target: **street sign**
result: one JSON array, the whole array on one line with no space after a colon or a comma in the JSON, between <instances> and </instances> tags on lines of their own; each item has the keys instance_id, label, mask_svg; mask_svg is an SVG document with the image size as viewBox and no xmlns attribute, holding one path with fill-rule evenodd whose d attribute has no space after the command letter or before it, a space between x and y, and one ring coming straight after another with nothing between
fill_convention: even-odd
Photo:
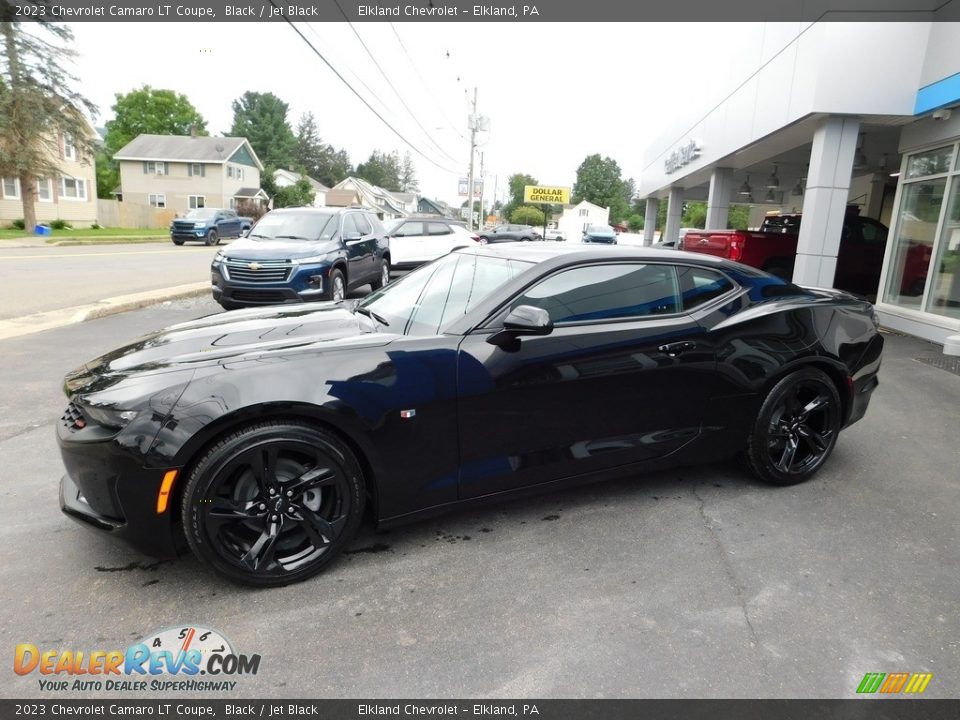
<instances>
[{"instance_id":1,"label":"street sign","mask_svg":"<svg viewBox=\"0 0 960 720\"><path fill-rule=\"evenodd\" d=\"M570 187L542 186L538 186L526 185L524 189L524 202L534 203L570 204Z\"/></svg>"},{"instance_id":2,"label":"street sign","mask_svg":"<svg viewBox=\"0 0 960 720\"><path fill-rule=\"evenodd\" d=\"M468 190L469 180L465 177L460 177L458 184L458 195L465 197L468 195ZM482 180L476 179L474 181L474 197L478 197L482 195L482 190L483 184Z\"/></svg>"}]
</instances>

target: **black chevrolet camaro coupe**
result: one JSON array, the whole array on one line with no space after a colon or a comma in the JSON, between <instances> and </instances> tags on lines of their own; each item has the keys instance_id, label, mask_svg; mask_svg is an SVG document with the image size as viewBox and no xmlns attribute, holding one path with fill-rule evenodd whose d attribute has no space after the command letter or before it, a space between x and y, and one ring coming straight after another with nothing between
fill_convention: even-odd
<instances>
[{"instance_id":1,"label":"black chevrolet camaro coupe","mask_svg":"<svg viewBox=\"0 0 960 720\"><path fill-rule=\"evenodd\" d=\"M759 480L779 486L805 481L827 461L842 428L862 418L876 384L883 342L870 304L838 291L800 288L752 268L702 255L650 249L522 243L466 249L444 256L361 300L233 311L170 327L79 367L64 379L70 404L57 428L66 471L60 490L62 508L70 517L127 539L146 553L174 555L184 541L203 562L231 580L257 585L279 585L305 579L324 568L354 537L367 506L382 527L478 502L671 466L741 456Z\"/></svg>"}]
</instances>

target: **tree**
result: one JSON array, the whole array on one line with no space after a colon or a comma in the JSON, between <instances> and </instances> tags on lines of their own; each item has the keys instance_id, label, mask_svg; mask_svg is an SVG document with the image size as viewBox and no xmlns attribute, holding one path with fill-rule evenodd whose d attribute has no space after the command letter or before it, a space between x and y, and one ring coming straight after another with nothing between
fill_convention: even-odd
<instances>
[{"instance_id":1,"label":"tree","mask_svg":"<svg viewBox=\"0 0 960 720\"><path fill-rule=\"evenodd\" d=\"M544 212L535 207L528 205L524 205L514 210L509 216L511 223L530 225L537 227L543 227L545 220Z\"/></svg>"},{"instance_id":2,"label":"tree","mask_svg":"<svg viewBox=\"0 0 960 720\"><path fill-rule=\"evenodd\" d=\"M705 202L699 201L689 201L684 204L681 219L681 227L698 228L703 229L705 225L707 208Z\"/></svg>"},{"instance_id":3,"label":"tree","mask_svg":"<svg viewBox=\"0 0 960 720\"><path fill-rule=\"evenodd\" d=\"M315 198L315 193L308 179L304 177L305 169L301 169L301 177L295 184L277 189L273 197L275 208L286 207L308 207L312 205Z\"/></svg>"},{"instance_id":4,"label":"tree","mask_svg":"<svg viewBox=\"0 0 960 720\"><path fill-rule=\"evenodd\" d=\"M629 217L628 222L628 226L631 232L638 232L644 229L644 218L638 214L634 214Z\"/></svg>"},{"instance_id":5,"label":"tree","mask_svg":"<svg viewBox=\"0 0 960 720\"><path fill-rule=\"evenodd\" d=\"M389 191L402 191L402 181L401 177L402 171L398 153L396 151L389 153L374 150L366 162L358 164L355 174L359 177L374 185L381 187Z\"/></svg>"},{"instance_id":6,"label":"tree","mask_svg":"<svg viewBox=\"0 0 960 720\"><path fill-rule=\"evenodd\" d=\"M297 140L287 120L288 105L272 93L261 93L249 91L232 103L234 118L230 135L247 139L264 166L270 166L276 168L290 168L294 163L294 156Z\"/></svg>"},{"instance_id":7,"label":"tree","mask_svg":"<svg viewBox=\"0 0 960 720\"><path fill-rule=\"evenodd\" d=\"M730 205L728 212L727 228L731 229L747 230L749 224L750 206L746 205Z\"/></svg>"},{"instance_id":8,"label":"tree","mask_svg":"<svg viewBox=\"0 0 960 720\"><path fill-rule=\"evenodd\" d=\"M97 155L96 164L99 198L110 198L112 192L119 184L119 166L112 158L119 150L141 134L176 135L186 135L194 132L199 135L207 135L206 121L185 95L166 89L156 89L146 85L126 94L116 94L113 108L114 118L106 123L106 134L103 151Z\"/></svg>"},{"instance_id":9,"label":"tree","mask_svg":"<svg viewBox=\"0 0 960 720\"><path fill-rule=\"evenodd\" d=\"M352 174L353 170L346 152L342 150L336 150L321 139L313 113L308 111L302 115L297 127L296 142L293 160L296 165L305 168L306 174L316 180L330 187L335 185Z\"/></svg>"},{"instance_id":10,"label":"tree","mask_svg":"<svg viewBox=\"0 0 960 720\"><path fill-rule=\"evenodd\" d=\"M507 203L503 206L501 215L505 218L510 218L515 210L524 205L524 189L526 185L538 185L538 180L532 176L527 174L518 173L510 176L508 180L509 194L510 197Z\"/></svg>"},{"instance_id":11,"label":"tree","mask_svg":"<svg viewBox=\"0 0 960 720\"><path fill-rule=\"evenodd\" d=\"M404 156L400 173L401 188L403 192L411 192L415 193L419 192L419 184L417 179L412 157L409 151L404 154Z\"/></svg>"},{"instance_id":12,"label":"tree","mask_svg":"<svg viewBox=\"0 0 960 720\"><path fill-rule=\"evenodd\" d=\"M619 166L613 159L606 157L602 158L598 153L586 157L577 170L577 176L573 191L572 202L577 203L585 200L599 206L610 208L610 221L616 222L625 217L629 209L626 195L628 191L622 178Z\"/></svg>"},{"instance_id":13,"label":"tree","mask_svg":"<svg viewBox=\"0 0 960 720\"><path fill-rule=\"evenodd\" d=\"M69 48L74 36L67 25L53 22L33 23L15 22L15 7L8 2L0 5L0 33L4 50L0 58L0 176L19 178L25 231L32 234L36 225L35 203L38 178L52 178L61 174L60 159L63 154L63 139L70 139L81 161L90 162L94 153L94 139L84 111L94 115L96 107L71 87L78 81L65 67L77 54Z\"/></svg>"}]
</instances>

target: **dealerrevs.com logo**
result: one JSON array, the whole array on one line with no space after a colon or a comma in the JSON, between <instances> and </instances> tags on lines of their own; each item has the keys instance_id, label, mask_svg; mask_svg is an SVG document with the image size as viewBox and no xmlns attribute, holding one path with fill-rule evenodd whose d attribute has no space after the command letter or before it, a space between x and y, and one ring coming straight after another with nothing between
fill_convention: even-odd
<instances>
[{"instance_id":1,"label":"dealerrevs.com logo","mask_svg":"<svg viewBox=\"0 0 960 720\"><path fill-rule=\"evenodd\" d=\"M14 672L21 676L39 675L38 682L40 691L159 691L168 692L233 691L238 683L233 677L258 674L261 658L259 654L246 655L235 652L231 642L216 630L195 626L166 629L152 634L123 650L42 649L30 642L16 645L14 656Z\"/></svg>"}]
</instances>

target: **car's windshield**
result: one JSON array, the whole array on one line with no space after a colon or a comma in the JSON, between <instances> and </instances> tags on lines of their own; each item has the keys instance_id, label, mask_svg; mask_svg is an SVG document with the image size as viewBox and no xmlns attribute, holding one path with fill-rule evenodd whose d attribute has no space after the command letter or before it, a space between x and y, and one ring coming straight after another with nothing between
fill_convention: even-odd
<instances>
[{"instance_id":1,"label":"car's windshield","mask_svg":"<svg viewBox=\"0 0 960 720\"><path fill-rule=\"evenodd\" d=\"M201 220L211 219L216 216L218 210L215 208L197 208L189 211L186 216L187 219Z\"/></svg>"},{"instance_id":2,"label":"car's windshield","mask_svg":"<svg viewBox=\"0 0 960 720\"><path fill-rule=\"evenodd\" d=\"M589 225L588 228L588 232L595 233L613 233L614 231L612 227L608 225Z\"/></svg>"},{"instance_id":3,"label":"car's windshield","mask_svg":"<svg viewBox=\"0 0 960 720\"><path fill-rule=\"evenodd\" d=\"M337 213L301 212L271 212L261 218L257 224L251 229L250 238L263 239L331 240L338 230Z\"/></svg>"},{"instance_id":4,"label":"car's windshield","mask_svg":"<svg viewBox=\"0 0 960 720\"><path fill-rule=\"evenodd\" d=\"M370 295L357 305L360 310L365 309L387 322L391 331L412 335L438 335L442 329L463 316L479 303L489 297L500 287L529 267L531 263L497 257L460 253L452 253L414 271Z\"/></svg>"}]
</instances>

